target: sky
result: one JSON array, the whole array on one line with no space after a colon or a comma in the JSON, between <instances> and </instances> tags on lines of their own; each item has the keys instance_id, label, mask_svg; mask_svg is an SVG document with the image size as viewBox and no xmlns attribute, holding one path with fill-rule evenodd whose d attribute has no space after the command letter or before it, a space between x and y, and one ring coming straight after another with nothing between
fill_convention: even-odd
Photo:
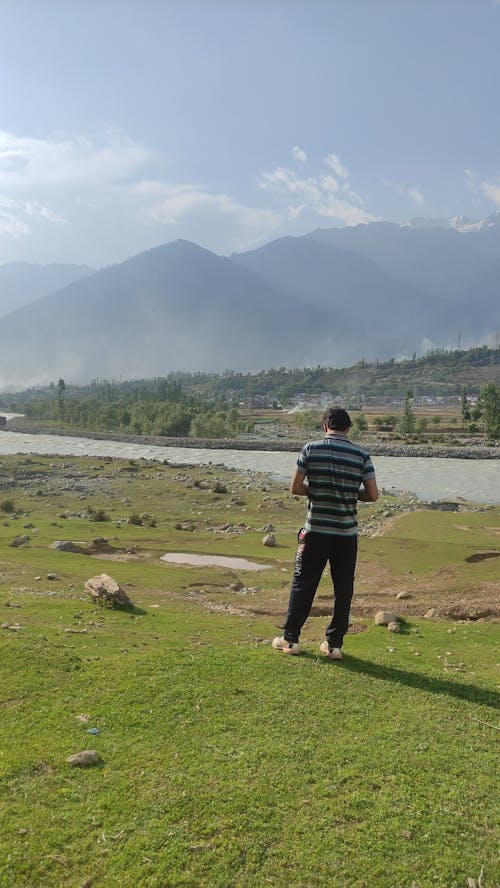
<instances>
[{"instance_id":1,"label":"sky","mask_svg":"<svg viewBox=\"0 0 500 888\"><path fill-rule=\"evenodd\" d=\"M463 214L477 220L500 209L500 0L0 0L0 262L66 262L102 267L181 237L224 255L256 248L281 236L305 234L310 230L383 220L404 223L415 217L447 218Z\"/></svg>"}]
</instances>

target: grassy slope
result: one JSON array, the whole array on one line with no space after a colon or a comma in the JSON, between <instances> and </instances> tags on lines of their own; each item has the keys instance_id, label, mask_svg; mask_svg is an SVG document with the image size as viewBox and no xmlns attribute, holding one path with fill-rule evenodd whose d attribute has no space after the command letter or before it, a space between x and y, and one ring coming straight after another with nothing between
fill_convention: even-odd
<instances>
[{"instance_id":1,"label":"grassy slope","mask_svg":"<svg viewBox=\"0 0 500 888\"><path fill-rule=\"evenodd\" d=\"M282 595L294 555L294 533L304 507L278 490L249 487L232 473L185 470L191 478L223 478L231 489L225 497L191 487L179 471L162 467L129 476L117 462L95 470L89 460L77 463L98 478L97 491L80 504L62 482L50 487L63 460L54 460L41 494L27 498L25 488L8 492L40 530L26 550L8 547L14 531L23 532L21 519L0 527L0 604L3 620L25 626L20 631L2 630L0 637L1 698L0 743L0 886L35 888L58 886L254 886L286 884L298 888L321 884L354 888L461 888L484 867L484 888L498 885L500 874L495 861L495 746L498 738L494 676L499 627L491 623L452 623L412 620L398 636L374 627L349 638L343 663L329 663L318 657L316 641L325 618L308 621L304 656L291 661L262 643L276 633L276 617L212 611L189 600L197 584L258 583L270 598ZM435 566L464 564L458 516L418 512L400 519L387 537L364 541L364 558L376 558L394 573L409 568L433 579ZM110 563L48 550L51 539L88 540L100 535L159 554L172 549L243 555L271 563L271 570L259 575L180 568L152 562ZM136 606L135 614L97 609L82 594L83 579L105 570L125 585ZM106 509L114 519L143 509L158 516L158 528L93 524L82 518L59 519L62 509L80 509L90 503ZM234 521L243 508L247 524L276 523L281 548L262 551L261 533L217 535L207 529L213 521ZM65 756L91 746L101 753L103 766L88 770L70 769ZM489 522L491 547L500 517L497 510L465 516L483 543L482 524ZM200 521L193 532L173 530L187 516ZM466 566L488 581L491 561ZM228 508L230 496L240 492L246 504ZM62 579L49 582L45 573L54 569ZM401 566L396 560L404 542L408 545ZM86 634L67 634L66 628L87 628ZM96 725L100 732L95 738L86 731ZM24 462L12 459L6 471ZM88 713L88 725L76 717ZM122 505L127 495L134 507Z\"/></svg>"}]
</instances>

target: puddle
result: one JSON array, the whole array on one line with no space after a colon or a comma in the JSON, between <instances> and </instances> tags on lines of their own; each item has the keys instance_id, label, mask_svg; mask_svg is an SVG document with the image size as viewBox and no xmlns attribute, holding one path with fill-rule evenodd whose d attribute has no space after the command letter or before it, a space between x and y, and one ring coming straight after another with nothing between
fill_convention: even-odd
<instances>
[{"instance_id":1,"label":"puddle","mask_svg":"<svg viewBox=\"0 0 500 888\"><path fill-rule=\"evenodd\" d=\"M226 567L251 571L259 571L269 569L269 565L260 564L241 558L183 553L168 553L161 557L161 560L171 563L182 564L199 567Z\"/></svg>"}]
</instances>

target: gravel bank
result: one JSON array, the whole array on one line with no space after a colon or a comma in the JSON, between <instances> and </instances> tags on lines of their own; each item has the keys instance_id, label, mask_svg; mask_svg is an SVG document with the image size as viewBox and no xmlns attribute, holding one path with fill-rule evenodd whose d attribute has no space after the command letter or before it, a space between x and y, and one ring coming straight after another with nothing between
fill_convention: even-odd
<instances>
[{"instance_id":1,"label":"gravel bank","mask_svg":"<svg viewBox=\"0 0 500 888\"><path fill-rule=\"evenodd\" d=\"M17 419L13 419L7 422L6 430L12 432L86 438L93 440L107 440L138 444L149 444L157 446L195 448L219 450L236 450L290 452L299 452L305 440L278 439L250 437L218 440L198 438L151 436L139 436L100 432L93 432L51 428ZM361 445L367 447L373 456L445 458L464 459L498 459L500 455L500 446L452 446L380 442L372 441L366 442L360 441Z\"/></svg>"}]
</instances>

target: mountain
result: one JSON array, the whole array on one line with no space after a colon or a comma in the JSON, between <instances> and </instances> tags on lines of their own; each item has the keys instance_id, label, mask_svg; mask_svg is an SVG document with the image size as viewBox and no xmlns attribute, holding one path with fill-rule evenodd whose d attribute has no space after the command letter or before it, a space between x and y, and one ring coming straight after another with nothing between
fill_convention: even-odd
<instances>
[{"instance_id":1,"label":"mountain","mask_svg":"<svg viewBox=\"0 0 500 888\"><path fill-rule=\"evenodd\" d=\"M387 273L404 282L449 303L454 314L459 306L466 306L465 318L470 339L481 337L500 328L500 301L492 283L496 280L500 289L500 279L498 273L500 257L500 213L475 223L460 217L449 221L447 227L432 224L432 220L416 220L408 225L380 222L337 229L318 229L307 236L316 242L331 245L372 261Z\"/></svg>"},{"instance_id":2,"label":"mountain","mask_svg":"<svg viewBox=\"0 0 500 888\"><path fill-rule=\"evenodd\" d=\"M190 242L179 240L139 254L118 265L91 274L89 270L71 283L11 312L1 320L0 387L44 383L63 378L71 382L85 382L92 378L126 379L165 375L174 370L222 372L227 369L245 372L275 367L350 366L361 360L372 361L409 356L434 348L466 347L496 340L500 326L500 214L478 222L460 217L453 220L415 220L407 225L379 222L340 229L320 229L301 237L284 237L253 251L221 257Z\"/></svg>"},{"instance_id":3,"label":"mountain","mask_svg":"<svg viewBox=\"0 0 500 888\"><path fill-rule=\"evenodd\" d=\"M59 290L63 288L72 282L93 274L95 270L87 266L83 266L67 264L52 264L44 265L19 262L13 262L0 265L0 317L4 316L22 306Z\"/></svg>"},{"instance_id":4,"label":"mountain","mask_svg":"<svg viewBox=\"0 0 500 888\"><path fill-rule=\"evenodd\" d=\"M382 355L388 356L397 352L412 353L419 342L445 327L448 322L448 307L444 301L390 275L372 261L350 251L343 251L331 245L307 237L289 238L275 241L257 250L232 256L233 260L255 272L279 290L292 294L298 302L327 311L331 319L327 329L318 331L318 335L329 348L327 353L333 366L345 366L362 358L373 360Z\"/></svg>"},{"instance_id":5,"label":"mountain","mask_svg":"<svg viewBox=\"0 0 500 888\"><path fill-rule=\"evenodd\" d=\"M258 367L302 363L306 358L308 340L314 340L312 332L297 336L296 324L305 331L311 322L314 329L325 327L326 315L318 309L311 311L288 295L277 291L249 270L186 241L177 241L149 251L88 277L9 315L2 323L2 368L0 372L0 385L25 384L62 378L78 381L93 378L140 378L166 374L172 370L248 370ZM294 351L298 340L301 350Z\"/></svg>"}]
</instances>

